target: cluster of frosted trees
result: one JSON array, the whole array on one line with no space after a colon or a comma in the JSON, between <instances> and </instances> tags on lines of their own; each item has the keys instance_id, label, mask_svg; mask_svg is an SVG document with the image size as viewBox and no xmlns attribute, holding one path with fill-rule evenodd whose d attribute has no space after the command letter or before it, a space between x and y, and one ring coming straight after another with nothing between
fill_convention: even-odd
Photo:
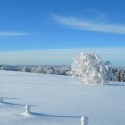
<instances>
[{"instance_id":1,"label":"cluster of frosted trees","mask_svg":"<svg viewBox=\"0 0 125 125\"><path fill-rule=\"evenodd\" d=\"M0 68L0 70L6 70L13 71L28 72L38 73L49 74L55 74L62 75L66 75L66 72L70 70L70 66L62 65L64 66L53 66L49 65L41 66L19 66L5 65L1 65Z\"/></svg>"},{"instance_id":2,"label":"cluster of frosted trees","mask_svg":"<svg viewBox=\"0 0 125 125\"><path fill-rule=\"evenodd\" d=\"M37 67L33 67L31 70L31 72L39 73L50 74L55 74L62 75L66 75L66 72L69 70L69 66L35 66Z\"/></svg>"},{"instance_id":3,"label":"cluster of frosted trees","mask_svg":"<svg viewBox=\"0 0 125 125\"><path fill-rule=\"evenodd\" d=\"M28 65L24 66L25 65L20 66L10 65L0 65L0 70L18 71L23 72L32 72L36 73L51 74L66 75L70 75L76 78L78 78L85 82L87 84L94 84L92 83L101 84L107 83L110 81L120 81L125 82L125 70L123 67L119 68L115 68L111 67L111 65L109 61L103 62L101 61L100 57L93 53L89 53L84 52L80 53L75 57L71 66L64 65L60 66L53 66L49 65L37 66L33 65L29 66Z\"/></svg>"},{"instance_id":4,"label":"cluster of frosted trees","mask_svg":"<svg viewBox=\"0 0 125 125\"><path fill-rule=\"evenodd\" d=\"M71 71L68 72L68 74L76 78L80 78L85 84L104 84L109 82L110 81L110 77L112 77L111 65L109 61L106 61L104 64L101 60L100 57L93 53L80 52L82 53L79 54L75 57L71 66Z\"/></svg>"}]
</instances>

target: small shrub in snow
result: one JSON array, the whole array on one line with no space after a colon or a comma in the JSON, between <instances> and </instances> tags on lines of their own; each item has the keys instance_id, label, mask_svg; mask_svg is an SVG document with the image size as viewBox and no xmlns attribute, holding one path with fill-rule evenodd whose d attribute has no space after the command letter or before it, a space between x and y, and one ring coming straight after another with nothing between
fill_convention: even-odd
<instances>
[{"instance_id":1,"label":"small shrub in snow","mask_svg":"<svg viewBox=\"0 0 125 125\"><path fill-rule=\"evenodd\" d=\"M73 62L71 66L71 71L68 72L68 74L74 77L75 76L79 77L81 80L85 82L85 84L101 84L109 82L111 74L109 73L111 73L109 65L111 63L108 61L104 64L100 59L100 57L93 53L91 53L81 52L81 53L77 55L73 61Z\"/></svg>"},{"instance_id":2,"label":"small shrub in snow","mask_svg":"<svg viewBox=\"0 0 125 125\"><path fill-rule=\"evenodd\" d=\"M0 103L3 103L3 97L0 97Z\"/></svg>"},{"instance_id":3,"label":"small shrub in snow","mask_svg":"<svg viewBox=\"0 0 125 125\"><path fill-rule=\"evenodd\" d=\"M81 120L81 125L87 125L88 123L88 117L83 117L82 115Z\"/></svg>"},{"instance_id":4,"label":"small shrub in snow","mask_svg":"<svg viewBox=\"0 0 125 125\"><path fill-rule=\"evenodd\" d=\"M24 113L27 114L31 113L31 109L30 111L31 107L30 105L26 105L25 108L26 112Z\"/></svg>"}]
</instances>

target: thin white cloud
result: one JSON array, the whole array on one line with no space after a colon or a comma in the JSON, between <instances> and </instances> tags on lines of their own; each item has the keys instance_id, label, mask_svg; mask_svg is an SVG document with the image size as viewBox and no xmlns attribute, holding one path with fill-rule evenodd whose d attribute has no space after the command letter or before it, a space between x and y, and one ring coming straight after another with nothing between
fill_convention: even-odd
<instances>
[{"instance_id":1,"label":"thin white cloud","mask_svg":"<svg viewBox=\"0 0 125 125\"><path fill-rule=\"evenodd\" d=\"M54 20L55 20L60 23L68 26L75 29L84 30L93 31L100 32L113 33L120 34L124 34L125 36L125 25L109 24L102 22L104 23L96 23L91 21L76 19L78 18L69 17L65 17L53 14L52 16Z\"/></svg>"},{"instance_id":2,"label":"thin white cloud","mask_svg":"<svg viewBox=\"0 0 125 125\"><path fill-rule=\"evenodd\" d=\"M28 33L18 32L6 32L0 31L0 37L7 36L21 36L30 35Z\"/></svg>"},{"instance_id":3,"label":"thin white cloud","mask_svg":"<svg viewBox=\"0 0 125 125\"><path fill-rule=\"evenodd\" d=\"M99 21L103 22L107 21L105 20L107 17L107 15L101 12L94 9L87 8L86 10L85 8L85 12L87 16L87 19L89 19L95 22L95 21Z\"/></svg>"},{"instance_id":4,"label":"thin white cloud","mask_svg":"<svg viewBox=\"0 0 125 125\"><path fill-rule=\"evenodd\" d=\"M73 59L78 53L83 51L88 52L93 52L100 56L102 60L106 61L107 60L111 61L112 65L117 66L124 66L125 64L125 49L124 47L122 48L93 48L75 49L64 49L46 50L32 50L26 51L4 52L0 52L0 64L4 64L21 65L63 65L65 64L70 65L72 63Z\"/></svg>"}]
</instances>

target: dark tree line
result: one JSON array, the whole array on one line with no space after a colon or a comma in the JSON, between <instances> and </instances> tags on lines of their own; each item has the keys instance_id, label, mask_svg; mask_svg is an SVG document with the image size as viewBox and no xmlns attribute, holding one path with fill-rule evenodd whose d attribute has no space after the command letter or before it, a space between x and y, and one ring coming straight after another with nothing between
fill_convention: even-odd
<instances>
[{"instance_id":1,"label":"dark tree line","mask_svg":"<svg viewBox=\"0 0 125 125\"><path fill-rule=\"evenodd\" d=\"M125 69L123 68L112 68L112 71L114 76L113 81L125 82Z\"/></svg>"}]
</instances>

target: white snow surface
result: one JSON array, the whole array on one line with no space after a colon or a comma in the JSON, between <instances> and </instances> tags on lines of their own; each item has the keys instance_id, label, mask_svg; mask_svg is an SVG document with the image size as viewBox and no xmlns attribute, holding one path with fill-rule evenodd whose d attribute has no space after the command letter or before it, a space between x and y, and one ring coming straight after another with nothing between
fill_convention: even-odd
<instances>
[{"instance_id":1,"label":"white snow surface","mask_svg":"<svg viewBox=\"0 0 125 125\"><path fill-rule=\"evenodd\" d=\"M29 73L22 72L6 71L0 71L0 97L4 97L3 98L4 103L0 103L0 125L81 125L81 117L84 116L88 117L89 121L88 120L88 125L125 125L125 83L112 82L108 85L98 85L100 86L85 85L79 82L72 79L68 76L52 75L43 74ZM25 105L31 105L31 113L26 115L25 111Z\"/></svg>"}]
</instances>

